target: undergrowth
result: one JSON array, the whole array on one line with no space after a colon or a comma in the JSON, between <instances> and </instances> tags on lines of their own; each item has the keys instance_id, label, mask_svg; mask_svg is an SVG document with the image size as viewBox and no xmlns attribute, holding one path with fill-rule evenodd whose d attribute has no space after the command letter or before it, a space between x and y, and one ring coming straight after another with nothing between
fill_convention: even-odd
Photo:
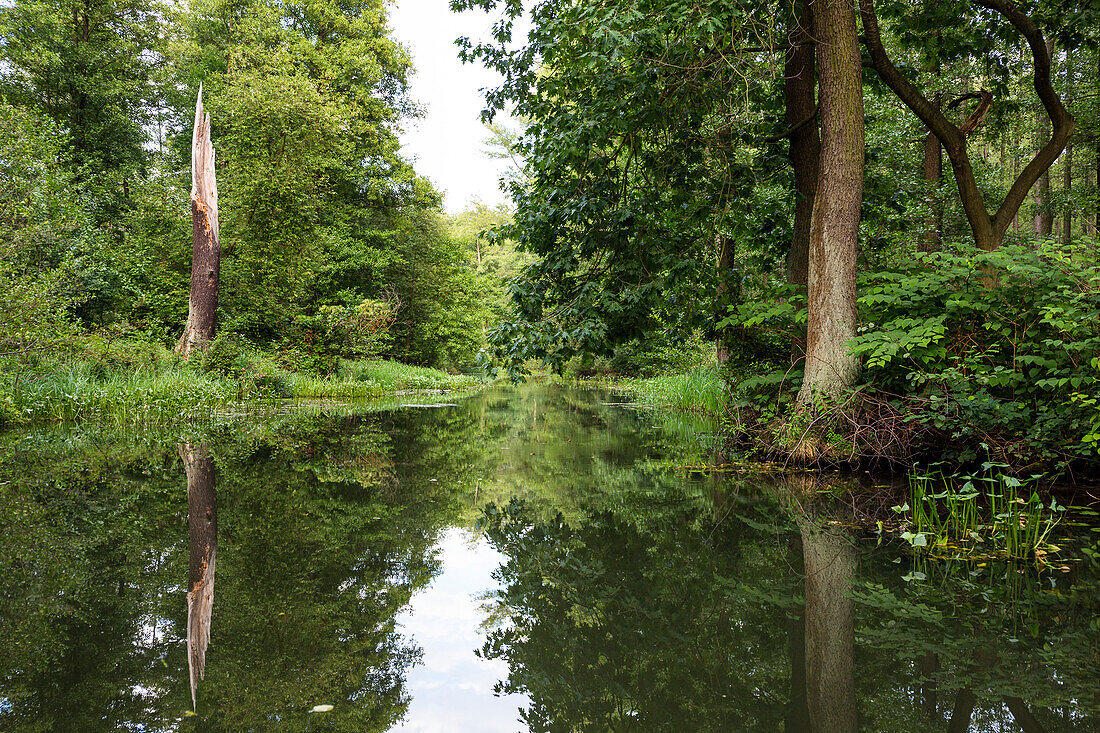
<instances>
[{"instance_id":1,"label":"undergrowth","mask_svg":"<svg viewBox=\"0 0 1100 733\"><path fill-rule=\"evenodd\" d=\"M481 383L480 378L382 360L341 361L335 374L327 376L289 371L277 358L231 336L213 341L208 350L190 362L184 362L160 345L122 339L106 340L96 336L71 344L64 354L7 364L0 379L0 426L25 423L94 420L117 424L162 423L208 416L219 409L246 404L257 407L287 399L333 399L375 398L406 391L470 389Z\"/></svg>"},{"instance_id":2,"label":"undergrowth","mask_svg":"<svg viewBox=\"0 0 1100 733\"><path fill-rule=\"evenodd\" d=\"M1007 246L990 253L962 249L918 256L912 264L892 270L863 273L859 285L859 332L848 346L862 360L862 378L846 399L813 409L808 419L794 403L803 379L801 359L792 364L784 344L805 343L806 299L785 285L736 307L721 326L737 329L742 340L771 344L775 360L750 377L733 383L729 409L737 416L739 442L764 454L790 452L792 430L775 428L798 419L815 421L814 428L835 434L842 449L823 457L829 462L879 460L903 466L946 457L960 464L973 464L991 456L1018 469L1039 467L1070 470L1100 466L1100 246L1093 241L1074 248Z\"/></svg>"}]
</instances>

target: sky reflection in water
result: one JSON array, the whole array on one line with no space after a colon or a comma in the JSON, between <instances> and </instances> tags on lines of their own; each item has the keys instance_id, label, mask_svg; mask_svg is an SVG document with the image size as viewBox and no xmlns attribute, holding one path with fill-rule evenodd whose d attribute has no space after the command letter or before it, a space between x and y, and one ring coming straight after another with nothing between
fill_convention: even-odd
<instances>
[{"instance_id":1,"label":"sky reflection in water","mask_svg":"<svg viewBox=\"0 0 1100 733\"><path fill-rule=\"evenodd\" d=\"M412 700L404 721L395 730L423 733L445 733L455 731L513 732L519 729L518 709L528 703L525 695L493 696L493 686L508 675L508 665L500 660L485 660L474 655L473 650L480 648L485 639L480 629L486 615L477 596L497 586L490 573L505 559L482 539L466 529L452 528L443 533L439 547L442 572L428 587L414 595L409 607L399 618L400 628L424 650L423 664L413 668L408 675L406 685Z\"/></svg>"},{"instance_id":2,"label":"sky reflection in water","mask_svg":"<svg viewBox=\"0 0 1100 733\"><path fill-rule=\"evenodd\" d=\"M1095 561L1075 562L1071 573L1038 573L1027 565L930 563L853 530L843 503L830 501L817 477L782 477L771 482L685 468L714 458L691 437L714 430L674 415L633 411L605 392L540 385L497 387L442 408L305 410L254 423L234 417L200 426L121 432L95 425L0 434L0 730L159 731L320 730L366 731L667 730L811 731L814 717L819 731L1020 731L1097 731L1100 706L1100 594ZM186 590L199 578L215 536L188 522L188 488L194 507L216 506L217 575L203 677L191 699ZM213 467L210 485L186 476L179 445L203 446ZM1087 542L1066 542L1067 556L1081 557Z\"/></svg>"}]
</instances>

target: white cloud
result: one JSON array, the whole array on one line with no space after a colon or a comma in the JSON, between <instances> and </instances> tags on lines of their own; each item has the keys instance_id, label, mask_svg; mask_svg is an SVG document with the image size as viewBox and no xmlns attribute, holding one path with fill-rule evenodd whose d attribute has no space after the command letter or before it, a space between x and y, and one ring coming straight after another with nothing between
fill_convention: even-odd
<instances>
[{"instance_id":1,"label":"white cloud","mask_svg":"<svg viewBox=\"0 0 1100 733\"><path fill-rule=\"evenodd\" d=\"M463 64L458 58L458 48L453 41L461 35L475 40L488 38L495 17L483 12L471 11L455 14L449 8L449 0L397 0L389 12L395 38L409 48L417 71L410 83L411 96L425 109L425 117L408 122L401 138L403 152L413 160L418 172L432 180L445 195L445 208L452 213L462 211L473 199L492 206L508 200L497 184L507 165L505 161L489 158L484 152L484 142L490 133L480 119L483 102L482 88L493 88L499 84L500 76L478 64Z\"/></svg>"}]
</instances>

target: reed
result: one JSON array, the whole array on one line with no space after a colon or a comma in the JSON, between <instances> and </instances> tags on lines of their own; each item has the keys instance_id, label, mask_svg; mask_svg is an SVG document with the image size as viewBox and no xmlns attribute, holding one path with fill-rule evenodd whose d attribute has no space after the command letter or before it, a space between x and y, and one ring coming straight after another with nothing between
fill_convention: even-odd
<instances>
[{"instance_id":1,"label":"reed","mask_svg":"<svg viewBox=\"0 0 1100 733\"><path fill-rule=\"evenodd\" d=\"M658 407L693 411L722 416L725 410L725 398L718 369L715 365L705 365L685 373L642 379L625 380L615 386L633 395L641 402Z\"/></svg>"}]
</instances>

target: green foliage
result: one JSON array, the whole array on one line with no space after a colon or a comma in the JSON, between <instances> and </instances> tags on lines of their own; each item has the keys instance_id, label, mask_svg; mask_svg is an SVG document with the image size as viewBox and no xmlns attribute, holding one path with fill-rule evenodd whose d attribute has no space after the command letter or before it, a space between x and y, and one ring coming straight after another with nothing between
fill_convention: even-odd
<instances>
[{"instance_id":1,"label":"green foliage","mask_svg":"<svg viewBox=\"0 0 1100 733\"><path fill-rule=\"evenodd\" d=\"M659 407L702 412L710 415L721 416L725 413L726 396L719 370L713 364L699 367L685 373L653 377L646 379L635 379L620 381L616 386L638 396L642 402Z\"/></svg>"},{"instance_id":2,"label":"green foliage","mask_svg":"<svg viewBox=\"0 0 1100 733\"><path fill-rule=\"evenodd\" d=\"M1067 509L1052 496L1048 501L1040 497L1038 488L1028 489L1041 477L1037 475L1025 480L1000 472L1009 467L1005 464L986 462L980 474L948 477L938 474L910 476L910 497L908 503L892 508L907 518L909 529L901 535L916 550L940 558L972 560L993 557L1034 560L1049 563L1051 559L1048 555L1057 552L1058 548L1046 542Z\"/></svg>"},{"instance_id":3,"label":"green foliage","mask_svg":"<svg viewBox=\"0 0 1100 733\"><path fill-rule=\"evenodd\" d=\"M5 296L0 302L0 360L19 361L32 352L55 347L73 334L73 325L67 309L75 302L79 302L80 260L87 250L91 227L87 217L71 190L71 177L60 163L62 141L59 130L51 121L9 104L0 97L0 223L0 284Z\"/></svg>"},{"instance_id":4,"label":"green foliage","mask_svg":"<svg viewBox=\"0 0 1100 733\"><path fill-rule=\"evenodd\" d=\"M400 301L393 330L395 343L394 355L413 363L431 365L450 370L475 368L477 355L485 343L485 331L494 321L494 291L499 292L500 284L489 275L479 271L465 241L447 235L438 217L423 217L400 242L401 261L392 268L390 275L396 298Z\"/></svg>"},{"instance_id":5,"label":"green foliage","mask_svg":"<svg viewBox=\"0 0 1100 733\"><path fill-rule=\"evenodd\" d=\"M544 360L559 369L577 354L610 357L614 349L665 328L676 332L673 341L707 324L719 297L714 263L716 234L755 244L753 254L777 244L784 237L776 207L788 203L782 193L750 212L743 202L757 203L754 185L774 170L776 158L761 155L762 140L756 136L757 111L731 100L743 93L757 102L757 69L710 61L709 48L766 45L769 18L758 18L746 4L697 6L638 1L612 7L604 3L545 0L531 9L532 25L525 44L514 50L510 22L500 24L492 42L476 46L463 39L465 58L482 60L504 76L504 84L488 96L489 115L510 102L529 125L515 148L525 162L524 179L513 181L514 221L500 232L537 257L511 285L515 311L491 337L496 355L509 370L520 371L528 359ZM452 4L457 8L501 8L510 18L524 11L518 4L471 0ZM759 154L760 170L751 166Z\"/></svg>"},{"instance_id":6,"label":"green foliage","mask_svg":"<svg viewBox=\"0 0 1100 733\"><path fill-rule=\"evenodd\" d=\"M331 374L341 358L386 356L453 369L471 366L484 343L484 331L501 318L504 271L480 272L444 227L437 194L400 154L399 122L417 111L405 95L410 59L387 28L387 7L376 0L291 7L263 0L234 3L211 0L178 7L137 0L55 3L19 0L0 10L0 146L0 213L6 225L0 235L0 282L11 295L0 313L0 355L43 348L74 332L71 322L90 328L122 328L171 345L186 317L191 261L189 146L196 90L203 83L219 162L222 259L219 322L223 329L266 350L278 347L285 367ZM246 393L282 394L276 365L218 367L223 377L256 382Z\"/></svg>"},{"instance_id":7,"label":"green foliage","mask_svg":"<svg viewBox=\"0 0 1100 733\"><path fill-rule=\"evenodd\" d=\"M95 221L103 223L126 204L128 181L143 170L146 158L144 124L149 121L152 93L151 78L159 19L166 8L154 0L20 0L6 5L0 15L0 56L0 92L11 103L49 117L63 133L65 156Z\"/></svg>"},{"instance_id":8,"label":"green foliage","mask_svg":"<svg viewBox=\"0 0 1100 733\"><path fill-rule=\"evenodd\" d=\"M983 443L1018 461L1062 462L1095 459L1097 408L1094 396L1100 381L1100 324L1094 315L1100 307L1100 272L1095 243L1086 242L1075 248L1006 246L991 254L966 250L925 255L909 266L867 273L860 278L859 307L861 327L849 347L863 359L862 391L885 398L908 418L943 435L957 457L975 459ZM805 320L805 309L777 289L774 300L742 304L725 322L768 337L796 337ZM768 405L781 404L797 390L800 367L777 369L741 382L735 389L742 403L766 410Z\"/></svg>"},{"instance_id":9,"label":"green foliage","mask_svg":"<svg viewBox=\"0 0 1100 733\"><path fill-rule=\"evenodd\" d=\"M1094 316L1100 307L1100 272L1094 244L1075 249L1006 247L989 254L962 253L930 255L921 266L897 273L872 274L865 278L860 300L862 327L851 348L866 359L865 381L872 387L893 393L913 395L909 403L920 406L921 418L958 440L973 444L990 435L1011 436L1012 452L1047 460L1083 454L1092 416L1076 395L1095 394L1100 376L1093 363L1100 354L1100 324Z\"/></svg>"}]
</instances>

